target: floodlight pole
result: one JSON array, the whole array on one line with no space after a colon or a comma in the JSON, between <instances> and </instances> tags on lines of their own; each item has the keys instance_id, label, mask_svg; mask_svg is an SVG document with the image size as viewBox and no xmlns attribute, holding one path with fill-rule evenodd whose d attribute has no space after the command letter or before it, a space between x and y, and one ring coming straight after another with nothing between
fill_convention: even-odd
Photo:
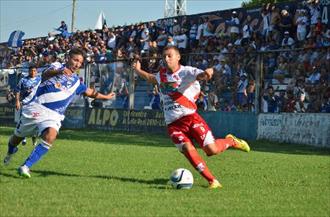
<instances>
[{"instance_id":1,"label":"floodlight pole","mask_svg":"<svg viewBox=\"0 0 330 217\"><path fill-rule=\"evenodd\" d=\"M73 0L72 3L72 13L71 28L71 32L74 32L75 16L75 12L76 4L76 0Z\"/></svg>"}]
</instances>

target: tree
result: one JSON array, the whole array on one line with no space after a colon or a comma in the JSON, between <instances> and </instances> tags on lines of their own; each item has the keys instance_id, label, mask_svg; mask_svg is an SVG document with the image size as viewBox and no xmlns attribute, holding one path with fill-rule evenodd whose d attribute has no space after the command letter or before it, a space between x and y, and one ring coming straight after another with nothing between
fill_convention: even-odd
<instances>
[{"instance_id":1,"label":"tree","mask_svg":"<svg viewBox=\"0 0 330 217\"><path fill-rule=\"evenodd\" d=\"M270 3L276 3L287 2L291 2L295 0L246 0L248 1L243 1L242 6L244 8L259 7L265 4Z\"/></svg>"}]
</instances>

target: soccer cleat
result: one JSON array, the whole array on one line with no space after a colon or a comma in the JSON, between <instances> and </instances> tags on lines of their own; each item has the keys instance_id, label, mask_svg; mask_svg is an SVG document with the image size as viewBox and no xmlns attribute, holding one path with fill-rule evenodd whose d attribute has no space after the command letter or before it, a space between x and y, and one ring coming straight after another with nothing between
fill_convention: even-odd
<instances>
[{"instance_id":1,"label":"soccer cleat","mask_svg":"<svg viewBox=\"0 0 330 217\"><path fill-rule=\"evenodd\" d=\"M31 176L29 168L25 165L24 165L20 167L19 166L18 171L19 175L25 178L31 178Z\"/></svg>"},{"instance_id":2,"label":"soccer cleat","mask_svg":"<svg viewBox=\"0 0 330 217\"><path fill-rule=\"evenodd\" d=\"M237 149L239 149L243 151L248 152L250 151L250 148L248 144L245 140L241 139L240 139L236 137L231 134L228 134L226 137L226 139L229 138L233 139L234 143L234 146L233 147Z\"/></svg>"},{"instance_id":3,"label":"soccer cleat","mask_svg":"<svg viewBox=\"0 0 330 217\"><path fill-rule=\"evenodd\" d=\"M37 138L33 136L32 138L32 142L33 146L36 146L37 144Z\"/></svg>"},{"instance_id":4,"label":"soccer cleat","mask_svg":"<svg viewBox=\"0 0 330 217\"><path fill-rule=\"evenodd\" d=\"M22 141L22 144L23 146L26 145L27 142L25 136Z\"/></svg>"},{"instance_id":5,"label":"soccer cleat","mask_svg":"<svg viewBox=\"0 0 330 217\"><path fill-rule=\"evenodd\" d=\"M16 147L14 147L14 152L11 154L7 154L4 159L3 162L5 166L9 165L10 161L12 157L18 150L18 148Z\"/></svg>"},{"instance_id":6,"label":"soccer cleat","mask_svg":"<svg viewBox=\"0 0 330 217\"><path fill-rule=\"evenodd\" d=\"M4 161L3 161L5 166L9 165L12 155L11 154L7 154L4 159Z\"/></svg>"},{"instance_id":7,"label":"soccer cleat","mask_svg":"<svg viewBox=\"0 0 330 217\"><path fill-rule=\"evenodd\" d=\"M214 180L210 183L208 188L211 189L223 188L222 187L222 186L219 181L215 179L216 180Z\"/></svg>"}]
</instances>

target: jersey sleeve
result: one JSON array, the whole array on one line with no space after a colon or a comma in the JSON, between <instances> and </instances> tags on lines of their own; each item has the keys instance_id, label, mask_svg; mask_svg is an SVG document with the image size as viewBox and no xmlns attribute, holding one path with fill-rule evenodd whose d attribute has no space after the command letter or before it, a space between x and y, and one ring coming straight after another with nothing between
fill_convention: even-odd
<instances>
[{"instance_id":1,"label":"jersey sleeve","mask_svg":"<svg viewBox=\"0 0 330 217\"><path fill-rule=\"evenodd\" d=\"M156 79L157 81L158 86L161 82L160 81L160 73L158 72L155 76Z\"/></svg>"},{"instance_id":2,"label":"jersey sleeve","mask_svg":"<svg viewBox=\"0 0 330 217\"><path fill-rule=\"evenodd\" d=\"M86 92L87 88L87 86L83 83L81 82L77 89L76 90L76 94L79 95L80 95Z\"/></svg>"},{"instance_id":3,"label":"jersey sleeve","mask_svg":"<svg viewBox=\"0 0 330 217\"><path fill-rule=\"evenodd\" d=\"M188 69L187 71L189 75L194 77L195 78L200 74L204 72L204 70L200 69L199 69L195 67L188 66L187 69Z\"/></svg>"},{"instance_id":4,"label":"jersey sleeve","mask_svg":"<svg viewBox=\"0 0 330 217\"><path fill-rule=\"evenodd\" d=\"M17 93L21 92L22 88L23 78L21 79L20 80L16 86L14 90L15 93Z\"/></svg>"}]
</instances>

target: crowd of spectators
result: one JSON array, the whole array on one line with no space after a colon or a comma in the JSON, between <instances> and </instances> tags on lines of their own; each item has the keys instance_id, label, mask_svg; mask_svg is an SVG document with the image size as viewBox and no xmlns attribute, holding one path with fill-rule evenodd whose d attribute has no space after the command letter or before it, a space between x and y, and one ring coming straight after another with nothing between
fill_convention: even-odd
<instances>
[{"instance_id":1,"label":"crowd of spectators","mask_svg":"<svg viewBox=\"0 0 330 217\"><path fill-rule=\"evenodd\" d=\"M242 16L236 11L231 11L231 17L225 21L223 29L217 27L211 18L207 16L201 16L197 19L180 18L180 25L175 25L176 19L171 27L160 22L151 22L110 28L104 24L102 30L95 30L78 31L68 34L50 35L46 37L25 40L22 47L15 49L0 61L2 68L24 67L32 62L40 66L49 64L55 61L63 62L70 48L77 46L85 49L87 56L87 62L107 63L113 61L120 61L133 59L137 55L141 57L143 67L153 73L157 72L161 63L161 53L163 48L168 45L178 46L182 54L182 64L192 65L202 69L213 66L215 70L213 80L202 83L202 92L198 101L198 109L212 111L254 111L257 72L261 72L262 79L260 100L261 104L261 110L265 112L330 112L330 91L329 87L330 61L330 26L321 22L319 1L311 0L294 8L287 7L281 8L275 5L269 4L263 6L260 12L261 25L256 25L256 20L249 16Z\"/></svg>"}]
</instances>

